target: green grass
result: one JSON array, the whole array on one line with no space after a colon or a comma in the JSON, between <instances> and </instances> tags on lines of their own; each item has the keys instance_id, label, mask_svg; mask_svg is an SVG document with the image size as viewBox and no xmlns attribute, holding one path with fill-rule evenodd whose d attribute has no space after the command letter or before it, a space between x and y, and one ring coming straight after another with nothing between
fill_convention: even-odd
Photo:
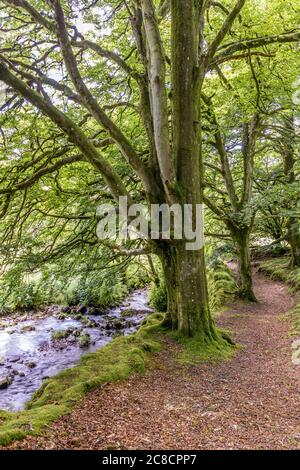
<instances>
[{"instance_id":1,"label":"green grass","mask_svg":"<svg viewBox=\"0 0 300 470\"><path fill-rule=\"evenodd\" d=\"M283 281L289 284L294 292L300 290L300 268L295 268L293 269L289 268L289 259L285 257L281 258L275 258L265 261L260 264L259 270L269 276L273 279L278 279Z\"/></svg>"},{"instance_id":2,"label":"green grass","mask_svg":"<svg viewBox=\"0 0 300 470\"><path fill-rule=\"evenodd\" d=\"M55 341L56 340L64 339L71 335L72 332L69 330L55 330L57 331L53 331L51 335L51 339Z\"/></svg>"},{"instance_id":3,"label":"green grass","mask_svg":"<svg viewBox=\"0 0 300 470\"><path fill-rule=\"evenodd\" d=\"M285 282L291 286L292 292L298 292L298 299L297 304L286 316L286 318L291 319L292 325L292 329L291 334L298 336L300 335L300 268L289 268L289 259L285 257L279 258L272 259L265 261L260 264L259 270L269 276L273 279L279 279Z\"/></svg>"},{"instance_id":4,"label":"green grass","mask_svg":"<svg viewBox=\"0 0 300 470\"><path fill-rule=\"evenodd\" d=\"M79 343L80 347L85 348L83 347L88 347L90 345L91 339L89 334L87 333L85 333L79 337Z\"/></svg>"}]
</instances>

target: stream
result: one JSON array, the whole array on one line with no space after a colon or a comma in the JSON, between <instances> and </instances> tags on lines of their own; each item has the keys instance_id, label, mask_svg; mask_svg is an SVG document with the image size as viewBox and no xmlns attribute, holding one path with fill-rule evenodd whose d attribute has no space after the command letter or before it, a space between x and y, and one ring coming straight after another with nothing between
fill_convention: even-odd
<instances>
[{"instance_id":1,"label":"stream","mask_svg":"<svg viewBox=\"0 0 300 470\"><path fill-rule=\"evenodd\" d=\"M127 335L137 330L142 321L152 310L148 304L148 293L146 289L135 291L128 296L121 305L95 315L93 309L88 310L82 315L61 314L61 307L57 307L57 312L45 315L34 313L25 315L0 318L0 409L12 411L24 409L25 404L41 385L43 380L54 375L67 368L75 365L83 354L94 351L109 343L116 334ZM90 336L90 345L83 347L77 337L86 333ZM52 339L53 331L66 331L70 334L66 338L58 339Z\"/></svg>"}]
</instances>

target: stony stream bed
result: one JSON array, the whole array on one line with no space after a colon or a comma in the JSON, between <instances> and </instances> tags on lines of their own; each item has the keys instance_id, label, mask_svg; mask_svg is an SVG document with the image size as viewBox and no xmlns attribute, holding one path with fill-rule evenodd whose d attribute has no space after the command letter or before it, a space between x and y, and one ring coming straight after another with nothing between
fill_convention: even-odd
<instances>
[{"instance_id":1,"label":"stony stream bed","mask_svg":"<svg viewBox=\"0 0 300 470\"><path fill-rule=\"evenodd\" d=\"M83 354L94 351L109 343L116 334L129 334L137 330L142 321L152 310L148 304L148 294L146 288L131 293L120 306L104 311L81 307L77 313L62 310L60 306L54 306L47 312L35 312L18 316L14 315L0 318L0 409L14 411L23 409L26 403L41 385L43 380L54 375L63 370L76 364ZM89 338L88 344L83 340Z\"/></svg>"}]
</instances>

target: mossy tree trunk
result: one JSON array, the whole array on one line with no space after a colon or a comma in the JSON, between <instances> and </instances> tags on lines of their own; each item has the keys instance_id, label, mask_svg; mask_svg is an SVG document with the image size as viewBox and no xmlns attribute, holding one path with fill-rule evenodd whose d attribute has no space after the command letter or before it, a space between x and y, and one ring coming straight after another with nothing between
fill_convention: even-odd
<instances>
[{"instance_id":1,"label":"mossy tree trunk","mask_svg":"<svg viewBox=\"0 0 300 470\"><path fill-rule=\"evenodd\" d=\"M286 179L286 184L293 186L296 182L296 177L294 169L295 159L295 147L296 133L295 129L294 116L286 116L283 120L285 129L285 133L282 135L282 139L279 145L281 149L283 157L284 172ZM295 215L291 214L288 219L287 226L288 233L287 236L287 240L290 246L291 252L291 259L290 266L291 268L300 267L300 235L299 218ZM291 212L297 210L288 201L287 207ZM296 200L293 196L292 201Z\"/></svg>"},{"instance_id":2,"label":"mossy tree trunk","mask_svg":"<svg viewBox=\"0 0 300 470\"><path fill-rule=\"evenodd\" d=\"M291 268L300 267L300 236L299 221L294 217L290 217L288 223L288 240L290 245L291 251L291 257L290 266Z\"/></svg>"},{"instance_id":3,"label":"mossy tree trunk","mask_svg":"<svg viewBox=\"0 0 300 470\"><path fill-rule=\"evenodd\" d=\"M173 329L177 331L178 325L178 317L177 313L178 297L178 284L176 262L176 251L174 247L171 247L166 244L166 245L162 251L160 257L162 266L167 297L167 311L164 323L164 325Z\"/></svg>"},{"instance_id":4,"label":"mossy tree trunk","mask_svg":"<svg viewBox=\"0 0 300 470\"><path fill-rule=\"evenodd\" d=\"M217 339L217 336L209 308L206 275L204 265L204 254L203 250L190 251L186 249L183 243L176 246L169 246L163 250L161 257L165 285L167 294L168 306L166 317L164 324L175 330L178 330L182 335L191 337L200 334L208 341Z\"/></svg>"},{"instance_id":5,"label":"mossy tree trunk","mask_svg":"<svg viewBox=\"0 0 300 470\"><path fill-rule=\"evenodd\" d=\"M249 241L250 235L250 229L246 228L234 232L233 236L236 246L237 253L238 259L238 278L239 296L246 300L253 301L257 301L253 289L251 262Z\"/></svg>"},{"instance_id":6,"label":"mossy tree trunk","mask_svg":"<svg viewBox=\"0 0 300 470\"><path fill-rule=\"evenodd\" d=\"M204 71L199 55L200 42L199 29L201 10L201 3L193 0L172 0L171 4L172 24L172 82L173 86L172 111L172 137L173 141L172 152L172 158L175 167L177 196L181 205L190 204L194 209L193 220L196 214L196 207L203 203L202 192L203 187L202 174L200 95ZM216 337L209 307L203 247L193 250L186 249L185 241L176 244L173 254L176 272L177 312L178 331L185 336L193 336L200 333L209 340ZM195 229L195 220L192 221Z\"/></svg>"}]
</instances>

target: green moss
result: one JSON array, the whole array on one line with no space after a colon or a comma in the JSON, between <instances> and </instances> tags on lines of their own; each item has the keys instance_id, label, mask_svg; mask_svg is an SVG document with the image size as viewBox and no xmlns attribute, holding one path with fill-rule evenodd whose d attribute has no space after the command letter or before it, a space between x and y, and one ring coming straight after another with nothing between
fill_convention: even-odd
<instances>
[{"instance_id":1,"label":"green moss","mask_svg":"<svg viewBox=\"0 0 300 470\"><path fill-rule=\"evenodd\" d=\"M290 320L292 325L291 334L293 336L299 336L300 334L300 294L298 294L296 306L286 314L283 318L286 319Z\"/></svg>"},{"instance_id":2,"label":"green moss","mask_svg":"<svg viewBox=\"0 0 300 470\"><path fill-rule=\"evenodd\" d=\"M53 331L51 335L51 339L55 341L56 340L58 340L66 338L69 336L70 336L71 332L70 330L55 330L57 331Z\"/></svg>"},{"instance_id":3,"label":"green moss","mask_svg":"<svg viewBox=\"0 0 300 470\"><path fill-rule=\"evenodd\" d=\"M280 258L276 258L265 261L260 264L259 271L265 273L273 279L278 279L283 281L287 283L291 286L293 291L300 290L300 268L292 268L294 269L289 268L289 259L285 257Z\"/></svg>"},{"instance_id":4,"label":"green moss","mask_svg":"<svg viewBox=\"0 0 300 470\"><path fill-rule=\"evenodd\" d=\"M170 338L180 343L184 347L178 354L177 359L180 364L195 365L205 362L217 362L231 359L235 352L238 346L232 347L222 336L222 330L218 330L216 339L212 341L208 341L201 333L192 338L181 337L177 332L172 332L168 334ZM223 332L227 334L228 336L228 332Z\"/></svg>"},{"instance_id":5,"label":"green moss","mask_svg":"<svg viewBox=\"0 0 300 470\"><path fill-rule=\"evenodd\" d=\"M167 293L166 288L163 282L158 285L158 286L153 284L151 287L150 291L149 302L151 306L155 309L160 312L166 312L167 310Z\"/></svg>"},{"instance_id":6,"label":"green moss","mask_svg":"<svg viewBox=\"0 0 300 470\"><path fill-rule=\"evenodd\" d=\"M91 341L90 335L87 333L85 333L79 337L79 343L80 347L84 348L89 346Z\"/></svg>"}]
</instances>

